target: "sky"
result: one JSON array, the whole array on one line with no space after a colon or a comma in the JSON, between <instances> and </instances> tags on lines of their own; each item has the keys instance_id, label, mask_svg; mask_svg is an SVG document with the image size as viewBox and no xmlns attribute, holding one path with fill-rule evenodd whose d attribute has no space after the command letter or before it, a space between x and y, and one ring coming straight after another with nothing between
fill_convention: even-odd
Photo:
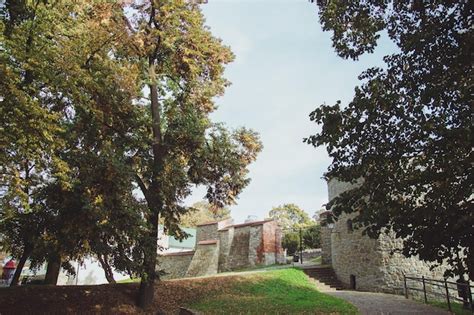
<instances>
[{"instance_id":1,"label":"sky","mask_svg":"<svg viewBox=\"0 0 474 315\"><path fill-rule=\"evenodd\" d=\"M324 147L315 148L302 142L303 138L316 133L321 127L309 121L309 113L323 103L332 105L339 99L344 106L353 98L355 86L359 84L357 77L361 72L370 67L383 65L382 57L394 51L395 47L386 37L382 37L374 54L366 55L357 61L345 60L337 56L332 46L331 33L322 31L317 14L316 5L306 0L208 0L208 4L201 6L208 25L214 35L222 39L225 44L230 46L236 56L235 62L227 66L225 75L232 83L223 97L216 99L219 108L212 116L213 121L224 122L229 128L248 127L258 132L264 147L257 160L249 167L251 182L240 195L236 205L230 207L235 222L243 222L249 215L264 219L273 207L287 203L295 203L311 216L327 202L327 191L326 182L322 177L331 161ZM205 194L204 188L197 188L185 203L189 205L202 199Z\"/></svg>"}]
</instances>

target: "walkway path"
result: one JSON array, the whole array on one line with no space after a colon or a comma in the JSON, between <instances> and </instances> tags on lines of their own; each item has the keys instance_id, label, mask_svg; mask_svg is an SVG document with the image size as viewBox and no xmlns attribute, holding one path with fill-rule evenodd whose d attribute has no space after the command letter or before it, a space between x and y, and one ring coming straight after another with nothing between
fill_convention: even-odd
<instances>
[{"instance_id":1,"label":"walkway path","mask_svg":"<svg viewBox=\"0 0 474 315\"><path fill-rule=\"evenodd\" d=\"M365 292L353 291L334 291L332 292L324 292L326 293L343 299L355 305L363 315L375 315L416 314L439 315L447 315L451 314L447 311L411 300L401 296L389 294Z\"/></svg>"},{"instance_id":2,"label":"walkway path","mask_svg":"<svg viewBox=\"0 0 474 315\"><path fill-rule=\"evenodd\" d=\"M315 279L309 278L315 285L317 289L321 292L338 297L347 301L356 306L363 315L425 315L450 315L451 313L445 310L411 300L399 295L358 291L340 290L336 290ZM319 266L310 264L308 265L300 266L301 269L314 268Z\"/></svg>"}]
</instances>

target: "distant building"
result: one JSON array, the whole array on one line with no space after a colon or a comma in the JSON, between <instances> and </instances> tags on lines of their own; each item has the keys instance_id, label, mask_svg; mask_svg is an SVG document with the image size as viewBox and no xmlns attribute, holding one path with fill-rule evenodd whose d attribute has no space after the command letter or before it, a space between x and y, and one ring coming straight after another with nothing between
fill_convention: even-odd
<instances>
[{"instance_id":1,"label":"distant building","mask_svg":"<svg viewBox=\"0 0 474 315\"><path fill-rule=\"evenodd\" d=\"M158 257L158 268L167 272L166 278L174 278L209 275L231 270L259 265L269 265L279 263L285 263L284 251L281 245L281 230L276 221L272 220L255 221L234 225L232 219L202 224L197 227L194 250L175 252L166 252Z\"/></svg>"}]
</instances>

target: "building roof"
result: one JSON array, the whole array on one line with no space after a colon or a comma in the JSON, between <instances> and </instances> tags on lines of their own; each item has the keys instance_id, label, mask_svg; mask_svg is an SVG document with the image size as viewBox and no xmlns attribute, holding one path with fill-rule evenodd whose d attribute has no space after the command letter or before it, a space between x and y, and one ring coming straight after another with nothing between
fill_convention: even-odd
<instances>
[{"instance_id":1,"label":"building roof","mask_svg":"<svg viewBox=\"0 0 474 315\"><path fill-rule=\"evenodd\" d=\"M255 226L262 225L269 222L276 221L273 219L268 219L266 220L256 221L244 223L234 225L226 226L225 228L221 229L220 230L220 231L224 231L227 230L232 227L237 228L239 228L249 226Z\"/></svg>"}]
</instances>

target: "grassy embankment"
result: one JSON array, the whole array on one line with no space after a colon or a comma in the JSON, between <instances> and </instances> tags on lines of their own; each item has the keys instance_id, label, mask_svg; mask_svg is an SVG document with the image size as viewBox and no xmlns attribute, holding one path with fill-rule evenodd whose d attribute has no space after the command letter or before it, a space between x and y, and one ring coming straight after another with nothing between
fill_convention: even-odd
<instances>
[{"instance_id":1,"label":"grassy embankment","mask_svg":"<svg viewBox=\"0 0 474 315\"><path fill-rule=\"evenodd\" d=\"M318 291L301 270L291 268L287 269L277 270L260 273L249 274L234 280L233 284L221 291L209 296L204 297L199 300L187 305L190 308L208 314L218 314L224 312L232 314L299 314L303 313L320 314L358 314L357 309L349 303Z\"/></svg>"}]
</instances>

